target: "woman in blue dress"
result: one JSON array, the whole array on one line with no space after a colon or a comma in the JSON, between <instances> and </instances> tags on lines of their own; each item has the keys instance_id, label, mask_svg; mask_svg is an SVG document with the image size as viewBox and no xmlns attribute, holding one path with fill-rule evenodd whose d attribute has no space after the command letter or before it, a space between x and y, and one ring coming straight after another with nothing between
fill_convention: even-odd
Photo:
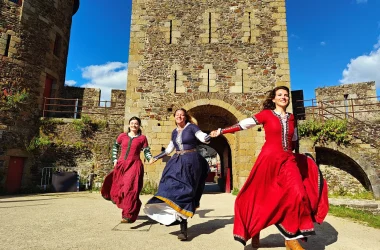
<instances>
[{"instance_id":1,"label":"woman in blue dress","mask_svg":"<svg viewBox=\"0 0 380 250\"><path fill-rule=\"evenodd\" d=\"M180 233L177 238L183 241L187 239L187 219L193 216L197 207L199 207L199 203L203 192L206 178L209 170L209 166L206 160L197 152L196 147L199 141L208 144L210 139L209 135L201 131L198 126L192 123L190 118L185 109L182 108L175 111L174 115L177 128L173 130L170 143L166 149L158 155L153 158L153 162L169 154L175 149L175 153L167 163L162 175L156 195L148 201L143 211L152 219L162 224L167 225L176 224L178 221L180 225Z\"/></svg>"}]
</instances>

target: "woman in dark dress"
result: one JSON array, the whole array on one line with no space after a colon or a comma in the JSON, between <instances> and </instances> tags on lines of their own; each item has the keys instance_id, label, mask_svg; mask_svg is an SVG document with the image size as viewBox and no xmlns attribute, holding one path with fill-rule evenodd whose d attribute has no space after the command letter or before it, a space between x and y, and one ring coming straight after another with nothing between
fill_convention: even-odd
<instances>
[{"instance_id":1,"label":"woman in dark dress","mask_svg":"<svg viewBox=\"0 0 380 250\"><path fill-rule=\"evenodd\" d=\"M173 157L167 162L160 181L157 194L153 198L149 200L145 206L144 211L150 218L162 224L167 225L175 224L176 222L180 222L180 232L178 239L183 240L187 240L187 219L193 215L200 202L209 168L207 161L195 150L199 140L204 143L209 143L210 136L201 131L197 125L191 123L191 120L185 109L178 109L174 114L176 124L177 128L173 130L171 140L166 150L153 158L153 162L169 154L175 149L176 151Z\"/></svg>"},{"instance_id":2,"label":"woman in dark dress","mask_svg":"<svg viewBox=\"0 0 380 250\"><path fill-rule=\"evenodd\" d=\"M260 247L259 234L261 230L275 224L285 239L286 250L303 250L297 239L303 239L308 236L315 234L313 222L322 223L328 211L327 185L314 161L305 156L293 153L292 141L297 141L294 116L286 111L289 101L289 89L283 85L272 90L264 103L262 111L249 118L244 119L237 124L229 128L216 130L211 132L211 137L215 137L221 134L231 133L250 128L261 123L265 131L265 142L248 178L239 193L235 201L234 234L234 239L245 245L247 240L252 239L252 246L256 248Z\"/></svg>"},{"instance_id":3,"label":"woman in dark dress","mask_svg":"<svg viewBox=\"0 0 380 250\"><path fill-rule=\"evenodd\" d=\"M101 192L102 195L105 199L110 200L122 209L122 223L132 223L136 221L142 204L139 198L139 195L143 185L144 166L140 158L140 152L143 151L146 159L150 161L152 157L148 144L147 138L141 134L141 120L137 117L132 117L129 121L129 126L128 133L124 133L120 134L114 144L112 158L114 165L114 169L106 177L103 184ZM121 148L121 152L117 160L117 156L120 146Z\"/></svg>"}]
</instances>

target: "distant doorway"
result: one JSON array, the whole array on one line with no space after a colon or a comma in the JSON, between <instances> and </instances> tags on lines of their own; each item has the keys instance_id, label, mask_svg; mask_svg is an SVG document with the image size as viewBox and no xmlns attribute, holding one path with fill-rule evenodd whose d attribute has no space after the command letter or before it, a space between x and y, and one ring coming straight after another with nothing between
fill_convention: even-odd
<instances>
[{"instance_id":1,"label":"distant doorway","mask_svg":"<svg viewBox=\"0 0 380 250\"><path fill-rule=\"evenodd\" d=\"M215 157L215 164L209 163L211 171L217 171L209 174L205 191L211 190L214 192L225 192L230 193L233 188L233 176L232 172L233 170L230 144L224 136L220 136L216 138L212 138L210 143L205 146L205 152L208 151L213 155L217 155L218 158ZM213 105L202 105L190 109L189 113L196 121L201 130L208 133L215 129L233 125L237 123L237 118L229 111L221 107ZM212 178L214 183L211 183Z\"/></svg>"},{"instance_id":2,"label":"distant doorway","mask_svg":"<svg viewBox=\"0 0 380 250\"><path fill-rule=\"evenodd\" d=\"M21 187L23 173L25 158L21 157L15 157L11 156L9 161L7 177L6 182L6 189L8 193L15 193L19 191Z\"/></svg>"}]
</instances>

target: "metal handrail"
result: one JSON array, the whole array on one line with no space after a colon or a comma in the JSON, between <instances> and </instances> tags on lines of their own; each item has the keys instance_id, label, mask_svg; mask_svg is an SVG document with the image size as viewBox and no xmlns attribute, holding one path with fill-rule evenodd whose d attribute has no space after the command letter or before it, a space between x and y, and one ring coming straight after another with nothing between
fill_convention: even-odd
<instances>
[{"instance_id":1,"label":"metal handrail","mask_svg":"<svg viewBox=\"0 0 380 250\"><path fill-rule=\"evenodd\" d=\"M356 114L374 112L380 112L380 102L379 100L380 96L373 97L368 97L333 100L324 100L318 101L315 98L306 100L298 100L295 102L302 102L303 104L311 102L311 105L302 105L305 107L297 107L300 108L311 109L311 113L313 117L317 116L321 119L328 119L327 115L333 116L342 119L351 119L357 122L363 122L355 117ZM372 100L376 100L376 101L366 102L368 103L354 104L361 100ZM296 111L297 114L305 116L310 114L310 113L306 112L302 113ZM344 108L347 109L343 111L338 108ZM344 118L338 116L340 115L344 115ZM345 105L340 104L345 101Z\"/></svg>"},{"instance_id":2,"label":"metal handrail","mask_svg":"<svg viewBox=\"0 0 380 250\"><path fill-rule=\"evenodd\" d=\"M94 115L99 114L104 114L104 111L99 111L97 112L91 109L103 109L108 111L111 110L124 110L125 102L109 101L96 101L100 106L87 105L83 105L84 101L83 99L77 99L55 98L49 98L45 97L44 100L43 107L42 116L45 117L50 113L58 113L73 114L74 119L78 118L83 112L85 109L85 113ZM62 102L67 101L76 102L73 104L50 103L52 101L57 101ZM116 113L112 112L112 113L107 112L107 115L120 115L120 113ZM72 110L60 110L60 108L72 108ZM104 102L104 106L100 105ZM121 104L123 105L116 105Z\"/></svg>"}]
</instances>

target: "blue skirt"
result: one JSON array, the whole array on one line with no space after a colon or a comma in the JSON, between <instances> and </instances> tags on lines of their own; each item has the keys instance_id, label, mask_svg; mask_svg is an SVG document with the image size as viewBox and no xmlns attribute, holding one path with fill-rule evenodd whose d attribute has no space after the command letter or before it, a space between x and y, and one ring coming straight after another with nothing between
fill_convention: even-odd
<instances>
[{"instance_id":1,"label":"blue skirt","mask_svg":"<svg viewBox=\"0 0 380 250\"><path fill-rule=\"evenodd\" d=\"M205 185L205 181L209 171L209 166L206 160L197 152L189 152L182 155L176 154L168 161L162 175L159 185L157 194L147 202L147 206L160 203L165 203L177 212L184 217L192 217L197 207L199 207L200 201Z\"/></svg>"}]
</instances>

